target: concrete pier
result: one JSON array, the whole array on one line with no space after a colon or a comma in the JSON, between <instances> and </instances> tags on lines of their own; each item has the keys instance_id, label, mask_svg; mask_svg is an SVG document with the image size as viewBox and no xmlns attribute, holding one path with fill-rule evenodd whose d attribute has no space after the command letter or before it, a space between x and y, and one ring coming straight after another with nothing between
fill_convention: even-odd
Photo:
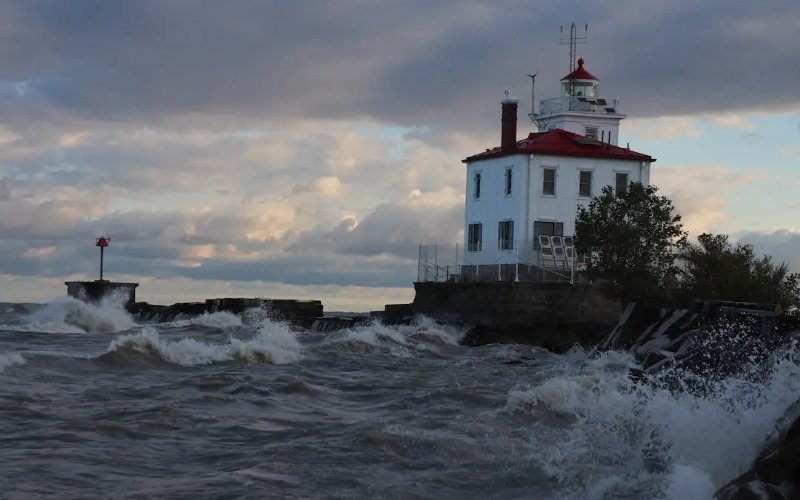
<instances>
[{"instance_id":1,"label":"concrete pier","mask_svg":"<svg viewBox=\"0 0 800 500\"><path fill-rule=\"evenodd\" d=\"M97 280L93 281L74 281L66 282L68 296L88 302L99 302L105 298L115 296L120 296L124 299L122 304L127 305L135 303L135 289L140 285L137 283L113 282L106 280Z\"/></svg>"}]
</instances>

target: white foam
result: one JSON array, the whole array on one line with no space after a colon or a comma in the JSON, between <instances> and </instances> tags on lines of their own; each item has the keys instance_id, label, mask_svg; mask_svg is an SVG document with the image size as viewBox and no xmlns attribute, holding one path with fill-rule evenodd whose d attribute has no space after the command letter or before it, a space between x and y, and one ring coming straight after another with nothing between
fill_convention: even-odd
<instances>
[{"instance_id":1,"label":"white foam","mask_svg":"<svg viewBox=\"0 0 800 500\"><path fill-rule=\"evenodd\" d=\"M509 392L504 411L531 416L531 426L537 443L531 443L532 457L549 475L571 490L581 490L584 498L606 498L644 491L666 491L669 498L709 498L709 493L748 469L778 420L800 394L800 365L790 358L779 361L770 377L756 386L750 381L734 378L723 381L711 396L704 397L631 382L626 368L634 362L627 354L611 352L581 362L575 353L561 359L563 365L555 368L555 375L535 385L517 387ZM646 458L643 450L650 450L650 458Z\"/></svg>"},{"instance_id":2,"label":"white foam","mask_svg":"<svg viewBox=\"0 0 800 500\"><path fill-rule=\"evenodd\" d=\"M0 373L3 373L5 369L12 366L25 364L24 358L20 355L15 353L7 354L0 353Z\"/></svg>"},{"instance_id":3,"label":"white foam","mask_svg":"<svg viewBox=\"0 0 800 500\"><path fill-rule=\"evenodd\" d=\"M163 323L162 326L179 327L194 325L221 329L223 330L242 326L242 320L235 314L224 311L222 312L206 313L186 319Z\"/></svg>"},{"instance_id":4,"label":"white foam","mask_svg":"<svg viewBox=\"0 0 800 500\"><path fill-rule=\"evenodd\" d=\"M116 333L130 329L135 325L133 318L126 312L121 302L112 297L97 304L88 303L68 297L63 297L53 300L41 309L24 318L22 324L7 327L20 331L55 333Z\"/></svg>"},{"instance_id":5,"label":"white foam","mask_svg":"<svg viewBox=\"0 0 800 500\"><path fill-rule=\"evenodd\" d=\"M294 362L300 359L300 345L289 329L282 325L268 323L261 326L252 338L245 340L231 337L227 344L208 343L192 338L186 338L179 340L166 340L161 338L157 329L152 326L146 326L141 332L121 336L112 341L107 352L112 352L127 348L132 348L141 352L154 353L166 361L184 366L205 365L233 360L260 361L276 364L284 364Z\"/></svg>"},{"instance_id":6,"label":"white foam","mask_svg":"<svg viewBox=\"0 0 800 500\"><path fill-rule=\"evenodd\" d=\"M706 473L694 466L686 464L675 464L670 472L667 485L664 494L667 500L707 500L712 498L716 489L707 473Z\"/></svg>"},{"instance_id":7,"label":"white foam","mask_svg":"<svg viewBox=\"0 0 800 500\"><path fill-rule=\"evenodd\" d=\"M393 352L407 357L409 346L419 352L440 352L433 346L440 345L457 345L459 340L463 336L463 332L457 328L441 325L427 317L419 317L411 325L386 325L377 321L336 332L330 337L329 342L355 342L377 347L389 348Z\"/></svg>"}]
</instances>

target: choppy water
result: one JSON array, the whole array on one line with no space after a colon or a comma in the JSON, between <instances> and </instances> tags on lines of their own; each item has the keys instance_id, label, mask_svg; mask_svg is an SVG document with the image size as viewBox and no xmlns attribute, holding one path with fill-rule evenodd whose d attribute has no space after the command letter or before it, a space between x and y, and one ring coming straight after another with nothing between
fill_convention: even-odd
<instances>
[{"instance_id":1,"label":"choppy water","mask_svg":"<svg viewBox=\"0 0 800 500\"><path fill-rule=\"evenodd\" d=\"M139 325L114 304L95 307L65 298L44 306L0 304L0 497L5 498L537 498L593 499L608 498L709 498L715 489L745 470L788 406L800 397L800 363L788 355L776 362L771 377L759 384L733 379L722 382L712 396L676 395L652 385L637 385L626 376L633 359L621 352L596 355L580 350L557 356L526 346L461 347L456 343L462 333L424 320L414 326L388 327L377 325L329 334L295 331L252 313L243 318L224 313L158 325Z\"/></svg>"}]
</instances>

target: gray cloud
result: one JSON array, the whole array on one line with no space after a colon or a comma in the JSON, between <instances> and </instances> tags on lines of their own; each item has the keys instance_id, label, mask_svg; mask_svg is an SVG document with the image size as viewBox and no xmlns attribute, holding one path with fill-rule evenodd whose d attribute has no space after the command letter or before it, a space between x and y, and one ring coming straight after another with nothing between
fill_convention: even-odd
<instances>
[{"instance_id":1,"label":"gray cloud","mask_svg":"<svg viewBox=\"0 0 800 500\"><path fill-rule=\"evenodd\" d=\"M552 96L566 70L567 48L558 45L558 26L572 20L564 12L580 13L576 21L590 23L590 45L580 47L589 69L603 79L607 96L622 98L622 110L634 117L798 106L800 101L789 84L800 76L800 48L784 39L800 30L800 4L793 0L775 0L768 9L754 2L729 0L724 7L687 0L655 0L642 10L640 0L548 2L542 0L366 2L362 0L283 2L279 1L149 0L12 0L0 3L0 33L4 55L0 81L0 274L54 277L97 274L97 257L92 239L104 232L113 236L107 268L109 273L172 278L279 281L301 285L354 284L369 286L407 286L413 280L418 243L455 243L463 226L463 156L492 145L499 134L499 98L508 86L516 89L527 112L528 72L538 69L537 98Z\"/></svg>"},{"instance_id":2,"label":"gray cloud","mask_svg":"<svg viewBox=\"0 0 800 500\"><path fill-rule=\"evenodd\" d=\"M300 252L311 247L316 250L323 249L336 253L349 255L372 256L386 253L396 257L407 259L416 259L419 244L453 243L459 240L458 233L463 227L463 207L459 205L437 208L404 204L389 203L380 205L359 223L351 219L345 219L332 229L318 228L301 236L298 241L287 248L291 251Z\"/></svg>"},{"instance_id":3,"label":"gray cloud","mask_svg":"<svg viewBox=\"0 0 800 500\"><path fill-rule=\"evenodd\" d=\"M800 272L800 233L794 231L784 230L778 230L770 233L761 233L749 231L744 231L734 235L737 241L746 244L751 244L757 253L771 256L776 263L784 262L788 264L790 269L795 272Z\"/></svg>"},{"instance_id":4,"label":"gray cloud","mask_svg":"<svg viewBox=\"0 0 800 500\"><path fill-rule=\"evenodd\" d=\"M0 178L0 201L7 200L11 198L11 190L10 181L4 178Z\"/></svg>"},{"instance_id":5,"label":"gray cloud","mask_svg":"<svg viewBox=\"0 0 800 500\"><path fill-rule=\"evenodd\" d=\"M300 117L346 119L363 116L390 123L473 128L494 125L498 96L506 86L528 89L527 71L540 70L541 96L553 91L566 66L566 47L558 47L558 26L570 20L553 3L455 1L429 2L312 2L118 1L77 0L72 2L19 0L0 7L6 52L0 77L9 84L24 84L24 93L4 92L0 98L0 110L12 123L71 120L113 120L166 124L177 114L237 115L239 123ZM800 4L792 0L775 0L768 9L747 0L726 1L725 8L686 0L656 0L643 9L638 1L624 0L602 5L586 0L572 2L573 12L581 12L590 24L590 45L580 47L591 69L607 83L609 93L622 98L625 111L636 116L774 107L800 103L788 82L798 79L800 46L785 42L785 35L799 32Z\"/></svg>"}]
</instances>

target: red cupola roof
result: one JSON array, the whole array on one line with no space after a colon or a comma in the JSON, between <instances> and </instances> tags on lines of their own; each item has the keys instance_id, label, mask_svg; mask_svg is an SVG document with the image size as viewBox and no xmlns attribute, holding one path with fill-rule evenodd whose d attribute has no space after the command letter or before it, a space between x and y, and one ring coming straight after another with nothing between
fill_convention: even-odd
<instances>
[{"instance_id":1,"label":"red cupola roof","mask_svg":"<svg viewBox=\"0 0 800 500\"><path fill-rule=\"evenodd\" d=\"M584 62L583 58L579 58L577 62L579 67L573 71L562 79L561 81L574 80L589 80L600 81L600 80L583 68Z\"/></svg>"}]
</instances>

